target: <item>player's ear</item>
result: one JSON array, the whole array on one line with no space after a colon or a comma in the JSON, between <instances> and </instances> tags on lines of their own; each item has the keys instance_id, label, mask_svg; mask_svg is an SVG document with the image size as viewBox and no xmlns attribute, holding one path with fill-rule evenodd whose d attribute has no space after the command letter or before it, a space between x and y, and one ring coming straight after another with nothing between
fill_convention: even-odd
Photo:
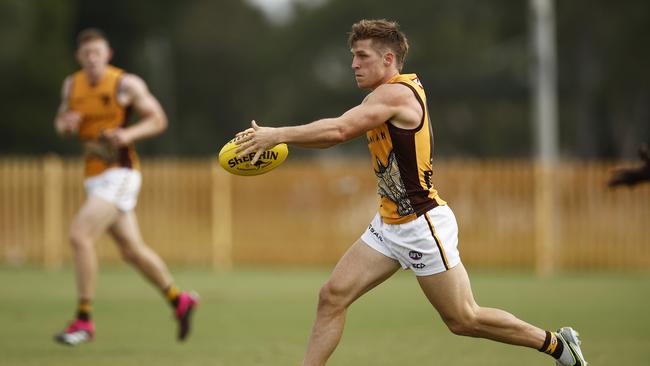
<instances>
[{"instance_id":1,"label":"player's ear","mask_svg":"<svg viewBox=\"0 0 650 366\"><path fill-rule=\"evenodd\" d=\"M110 46L108 49L108 61L110 62L112 60L113 54L113 50Z\"/></svg>"},{"instance_id":2,"label":"player's ear","mask_svg":"<svg viewBox=\"0 0 650 366\"><path fill-rule=\"evenodd\" d=\"M383 56L383 61L385 66L389 66L390 65L394 62L394 57L395 59L394 53L390 52L386 52Z\"/></svg>"}]
</instances>

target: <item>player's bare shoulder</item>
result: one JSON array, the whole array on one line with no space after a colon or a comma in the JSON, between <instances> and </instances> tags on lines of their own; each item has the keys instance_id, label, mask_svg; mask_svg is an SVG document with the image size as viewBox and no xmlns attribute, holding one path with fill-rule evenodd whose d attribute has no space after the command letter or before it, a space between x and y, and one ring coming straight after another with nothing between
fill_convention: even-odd
<instances>
[{"instance_id":1,"label":"player's bare shoulder","mask_svg":"<svg viewBox=\"0 0 650 366\"><path fill-rule=\"evenodd\" d=\"M382 84L366 97L365 101L381 104L392 110L392 114L391 123L397 127L408 129L415 128L420 122L424 111L418 100L412 90L408 87L402 84L394 83L389 84Z\"/></svg>"},{"instance_id":2,"label":"player's bare shoulder","mask_svg":"<svg viewBox=\"0 0 650 366\"><path fill-rule=\"evenodd\" d=\"M150 93L146 83L142 78L137 75L130 73L125 73L120 77L118 88L118 101L121 105L126 106L133 104L135 101L148 96Z\"/></svg>"},{"instance_id":3,"label":"player's bare shoulder","mask_svg":"<svg viewBox=\"0 0 650 366\"><path fill-rule=\"evenodd\" d=\"M379 102L396 107L402 105L407 105L417 101L412 91L407 86L400 84L391 83L389 84L382 84L365 97L364 102L371 100Z\"/></svg>"},{"instance_id":4,"label":"player's bare shoulder","mask_svg":"<svg viewBox=\"0 0 650 366\"><path fill-rule=\"evenodd\" d=\"M161 131L165 129L167 125L167 119L165 113L156 97L150 91L145 81L140 77L134 74L124 73L120 79L118 87L118 102L125 107L132 107L137 114L141 117L154 117L147 119L153 122L156 126L155 128Z\"/></svg>"}]
</instances>

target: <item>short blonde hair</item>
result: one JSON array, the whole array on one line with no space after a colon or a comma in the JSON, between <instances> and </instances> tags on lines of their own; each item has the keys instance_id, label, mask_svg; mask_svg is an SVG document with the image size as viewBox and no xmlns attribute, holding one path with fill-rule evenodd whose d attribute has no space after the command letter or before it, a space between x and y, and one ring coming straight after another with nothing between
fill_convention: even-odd
<instances>
[{"instance_id":1,"label":"short blonde hair","mask_svg":"<svg viewBox=\"0 0 650 366\"><path fill-rule=\"evenodd\" d=\"M104 40L108 45L108 39L103 31L97 28L86 28L78 33L76 40L78 49L85 43L96 40Z\"/></svg>"},{"instance_id":2,"label":"short blonde hair","mask_svg":"<svg viewBox=\"0 0 650 366\"><path fill-rule=\"evenodd\" d=\"M395 54L398 70L402 70L409 47L408 41L404 33L399 30L399 26L397 22L385 20L387 19L371 20L364 19L352 25L348 40L348 45L351 49L355 43L360 40L371 39L373 43L390 49Z\"/></svg>"}]
</instances>

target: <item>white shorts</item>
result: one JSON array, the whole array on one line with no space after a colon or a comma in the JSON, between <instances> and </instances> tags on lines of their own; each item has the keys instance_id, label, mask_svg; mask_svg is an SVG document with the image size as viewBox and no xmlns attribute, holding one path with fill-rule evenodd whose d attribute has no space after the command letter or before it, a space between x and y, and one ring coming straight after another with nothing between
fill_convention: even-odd
<instances>
[{"instance_id":1,"label":"white shorts","mask_svg":"<svg viewBox=\"0 0 650 366\"><path fill-rule=\"evenodd\" d=\"M385 224L378 213L376 215L366 231L362 235L361 240L374 249L388 257L398 261L404 269L411 268L417 276L426 276L446 271L460 263L460 256L457 248L458 240L458 229L456 220L452 210L446 205L433 208L416 219L403 224Z\"/></svg>"},{"instance_id":2,"label":"white shorts","mask_svg":"<svg viewBox=\"0 0 650 366\"><path fill-rule=\"evenodd\" d=\"M88 196L96 196L108 202L113 204L120 210L125 212L131 210L136 206L137 200L141 185L141 175L138 170L123 168L111 168L98 175L88 178L84 181L85 189Z\"/></svg>"}]
</instances>

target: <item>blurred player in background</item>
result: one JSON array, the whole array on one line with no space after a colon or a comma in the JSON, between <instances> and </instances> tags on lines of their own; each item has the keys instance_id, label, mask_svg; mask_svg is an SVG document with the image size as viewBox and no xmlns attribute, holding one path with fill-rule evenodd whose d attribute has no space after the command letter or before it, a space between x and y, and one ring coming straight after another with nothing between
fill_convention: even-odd
<instances>
[{"instance_id":1,"label":"blurred player in background","mask_svg":"<svg viewBox=\"0 0 650 366\"><path fill-rule=\"evenodd\" d=\"M642 160L642 164L635 168L622 168L614 171L608 183L609 187L614 187L624 185L631 187L639 183L650 181L650 158L647 145L643 145L639 147L638 154L639 158Z\"/></svg>"},{"instance_id":2,"label":"blurred player in background","mask_svg":"<svg viewBox=\"0 0 650 366\"><path fill-rule=\"evenodd\" d=\"M138 159L133 144L139 140L157 135L166 129L167 118L157 99L150 93L146 83L139 77L108 64L113 54L107 39L99 29L85 29L78 35L76 57L82 69L64 79L62 90L62 101L54 122L57 132L62 135L77 135L83 144L85 163L85 186L87 198L71 224L69 236L74 253L77 286L79 299L76 317L63 332L56 335L55 339L63 344L74 345L94 339L95 329L91 314L96 285L97 261L94 244L101 232L108 231L116 242L125 261L131 263L155 286L160 289L173 308L175 317L179 323L178 340L184 340L188 335L192 311L197 305L198 295L179 290L164 262L143 240L134 210L141 184ZM127 113L133 109L140 118L136 123L126 127Z\"/></svg>"},{"instance_id":3,"label":"blurred player in background","mask_svg":"<svg viewBox=\"0 0 650 366\"><path fill-rule=\"evenodd\" d=\"M323 366L335 349L342 335L348 307L358 298L393 275L400 267L412 269L425 295L452 332L459 335L478 337L536 349L554 356L557 365L586 366L580 348L577 333L567 326L553 333L529 324L502 310L482 307L475 302L466 270L461 262L457 246L457 224L453 213L434 188L432 167L433 137L424 89L416 74L400 74L408 48L407 39L395 23L383 20L362 20L352 26L349 43L352 54L352 67L358 87L370 91L361 104L334 118L327 118L303 125L276 128L260 127L253 120L252 127L237 134L241 140L238 152L242 156L255 153L252 163L267 149L279 143L311 148L326 148L365 134L378 184L380 199L379 211L365 232L338 262L330 278L320 291L316 318L309 340L303 366Z\"/></svg>"}]
</instances>

